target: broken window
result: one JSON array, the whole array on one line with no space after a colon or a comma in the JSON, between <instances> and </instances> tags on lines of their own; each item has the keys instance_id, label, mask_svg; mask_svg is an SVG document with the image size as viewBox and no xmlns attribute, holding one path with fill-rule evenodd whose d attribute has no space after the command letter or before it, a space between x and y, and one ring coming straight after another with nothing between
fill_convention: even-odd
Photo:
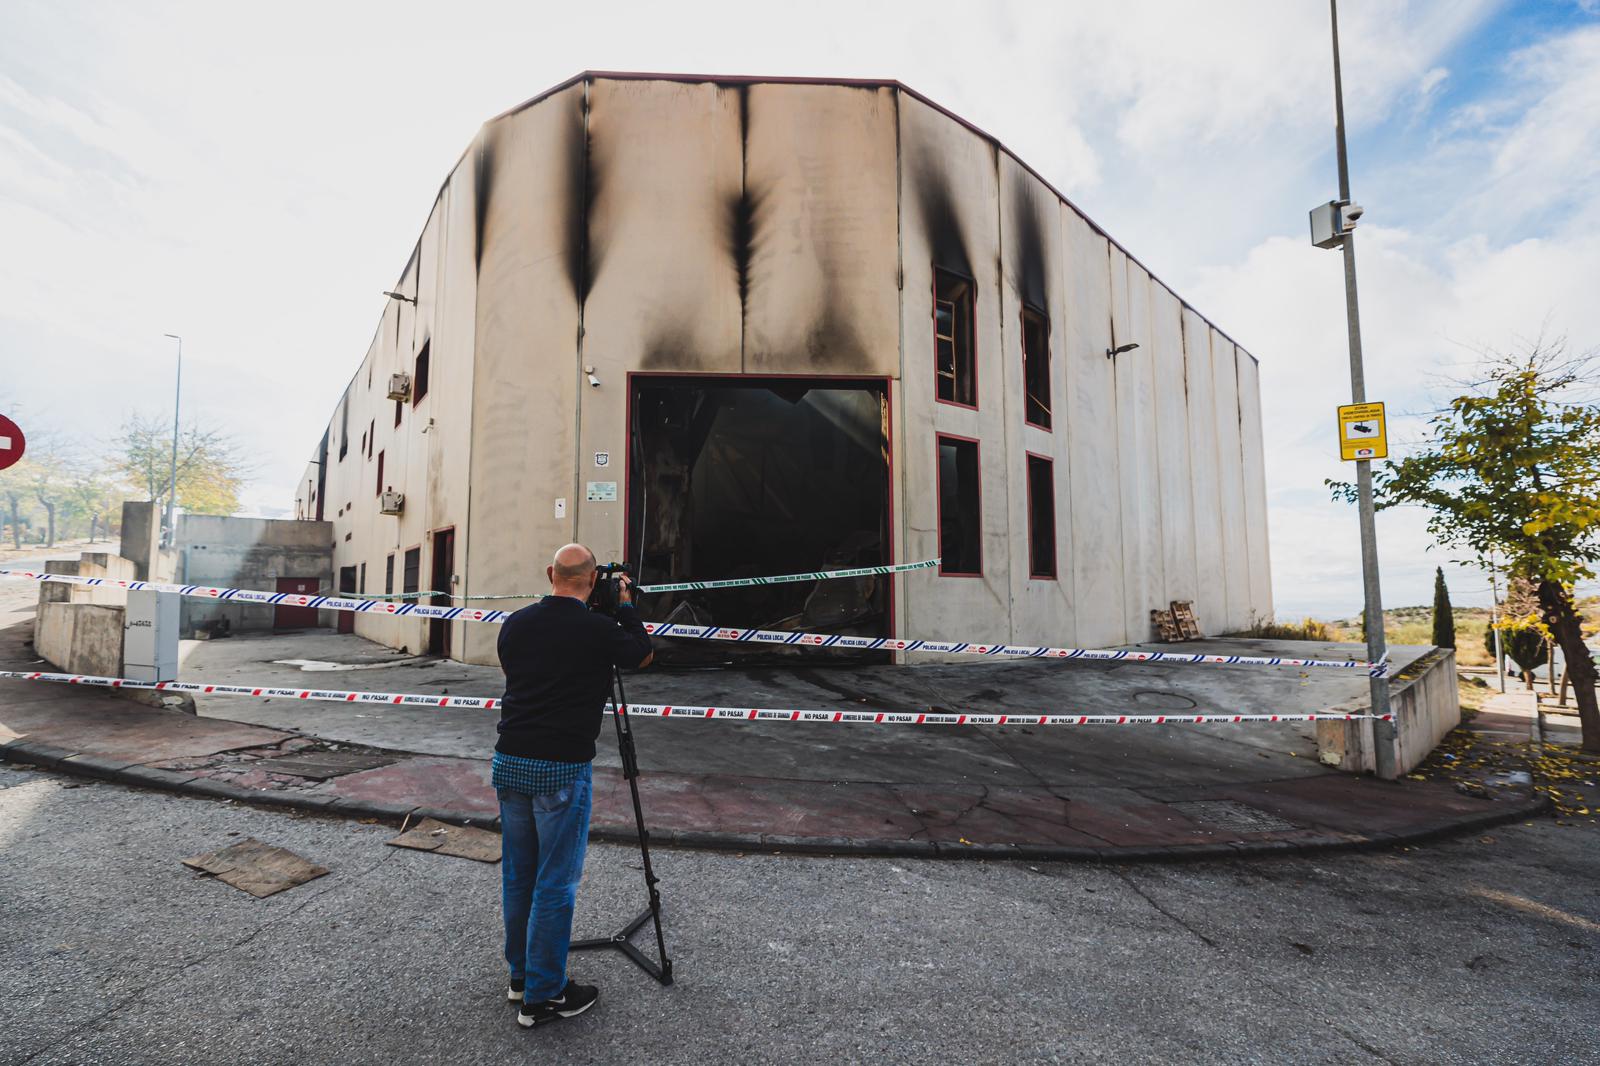
<instances>
[{"instance_id":1,"label":"broken window","mask_svg":"<svg viewBox=\"0 0 1600 1066\"><path fill-rule=\"evenodd\" d=\"M394 553L389 553L386 560L385 589L385 595L392 595L394 591L395 565L395 557Z\"/></svg>"},{"instance_id":2,"label":"broken window","mask_svg":"<svg viewBox=\"0 0 1600 1066\"><path fill-rule=\"evenodd\" d=\"M1022 312L1023 379L1025 394L1025 421L1029 424L1048 430L1052 425L1051 387L1049 341L1049 324L1044 315L1030 308L1024 308Z\"/></svg>"},{"instance_id":3,"label":"broken window","mask_svg":"<svg viewBox=\"0 0 1600 1066\"><path fill-rule=\"evenodd\" d=\"M375 495L381 496L384 489L384 463L385 453L379 450L377 458L376 479L376 486Z\"/></svg>"},{"instance_id":4,"label":"broken window","mask_svg":"<svg viewBox=\"0 0 1600 1066\"><path fill-rule=\"evenodd\" d=\"M1057 576L1053 468L1053 460L1030 453L1027 457L1027 493L1029 536L1029 568L1031 577L1052 579Z\"/></svg>"},{"instance_id":5,"label":"broken window","mask_svg":"<svg viewBox=\"0 0 1600 1066\"><path fill-rule=\"evenodd\" d=\"M420 546L405 551L403 569L403 593L415 593L419 591L420 565L420 557L421 551Z\"/></svg>"},{"instance_id":6,"label":"broken window","mask_svg":"<svg viewBox=\"0 0 1600 1066\"><path fill-rule=\"evenodd\" d=\"M429 387L430 357L430 349L431 341L425 341L415 361L413 384L413 406L419 404L426 395Z\"/></svg>"},{"instance_id":7,"label":"broken window","mask_svg":"<svg viewBox=\"0 0 1600 1066\"><path fill-rule=\"evenodd\" d=\"M887 387L882 381L643 376L631 380L632 442L629 450L627 558L637 564L640 583L710 580L881 565L890 561L889 432ZM640 608L648 620L878 636L889 635L890 584L878 577L649 595ZM680 662L789 655L768 645L708 647L703 641L660 649ZM882 658L881 654L849 652L840 655Z\"/></svg>"},{"instance_id":8,"label":"broken window","mask_svg":"<svg viewBox=\"0 0 1600 1066\"><path fill-rule=\"evenodd\" d=\"M938 495L941 574L975 576L981 574L981 502L978 443L974 440L940 435L938 439Z\"/></svg>"},{"instance_id":9,"label":"broken window","mask_svg":"<svg viewBox=\"0 0 1600 1066\"><path fill-rule=\"evenodd\" d=\"M941 401L975 408L977 404L977 388L974 352L974 284L970 279L936 268L934 272L935 285L934 320L936 345L937 398Z\"/></svg>"}]
</instances>

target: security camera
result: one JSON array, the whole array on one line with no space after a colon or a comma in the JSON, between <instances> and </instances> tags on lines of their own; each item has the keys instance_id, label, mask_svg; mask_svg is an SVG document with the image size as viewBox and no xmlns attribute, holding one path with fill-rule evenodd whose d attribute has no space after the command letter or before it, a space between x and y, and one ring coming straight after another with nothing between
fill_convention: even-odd
<instances>
[{"instance_id":1,"label":"security camera","mask_svg":"<svg viewBox=\"0 0 1600 1066\"><path fill-rule=\"evenodd\" d=\"M589 384L592 388L600 388L601 382L595 373L595 368L591 366L587 366L583 368Z\"/></svg>"},{"instance_id":2,"label":"security camera","mask_svg":"<svg viewBox=\"0 0 1600 1066\"><path fill-rule=\"evenodd\" d=\"M1341 211L1341 218L1347 227L1352 226L1364 215L1364 208L1357 204L1352 203L1344 206Z\"/></svg>"}]
</instances>

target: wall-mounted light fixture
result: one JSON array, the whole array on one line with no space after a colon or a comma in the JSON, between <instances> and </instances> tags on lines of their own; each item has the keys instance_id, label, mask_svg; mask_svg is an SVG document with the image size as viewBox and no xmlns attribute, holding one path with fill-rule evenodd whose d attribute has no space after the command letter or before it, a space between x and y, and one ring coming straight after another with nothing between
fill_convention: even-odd
<instances>
[{"instance_id":1,"label":"wall-mounted light fixture","mask_svg":"<svg viewBox=\"0 0 1600 1066\"><path fill-rule=\"evenodd\" d=\"M417 302L414 297L410 297L400 293L391 291L384 291L384 295L392 299L398 300L409 303L415 306Z\"/></svg>"},{"instance_id":2,"label":"wall-mounted light fixture","mask_svg":"<svg viewBox=\"0 0 1600 1066\"><path fill-rule=\"evenodd\" d=\"M1136 342L1129 342L1113 348L1106 349L1106 355L1108 359L1137 349L1141 346Z\"/></svg>"}]
</instances>

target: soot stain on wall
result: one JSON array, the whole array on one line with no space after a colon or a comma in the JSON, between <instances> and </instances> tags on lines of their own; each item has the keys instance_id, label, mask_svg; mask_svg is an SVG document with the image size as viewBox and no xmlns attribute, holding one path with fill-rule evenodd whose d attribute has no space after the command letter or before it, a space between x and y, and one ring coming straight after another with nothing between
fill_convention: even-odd
<instances>
[{"instance_id":1,"label":"soot stain on wall","mask_svg":"<svg viewBox=\"0 0 1600 1066\"><path fill-rule=\"evenodd\" d=\"M725 205L725 228L727 246L735 273L740 302L741 338L744 332L752 283L752 268L758 249L758 235L761 229L761 207L765 192L751 186L748 175L749 105L749 85L735 87L739 103L741 183L738 193L729 196Z\"/></svg>"},{"instance_id":2,"label":"soot stain on wall","mask_svg":"<svg viewBox=\"0 0 1600 1066\"><path fill-rule=\"evenodd\" d=\"M481 272L486 242L486 226L488 207L493 188L496 160L496 147L498 136L498 127L494 122L486 125L481 133L476 174L475 207L475 269Z\"/></svg>"},{"instance_id":3,"label":"soot stain on wall","mask_svg":"<svg viewBox=\"0 0 1600 1066\"><path fill-rule=\"evenodd\" d=\"M1030 188L1027 179L1018 176L1013 186L1013 224L1016 230L1011 241L1014 280L1020 295L1025 303L1040 311L1047 311L1050 286L1048 270L1046 215L1038 197Z\"/></svg>"},{"instance_id":4,"label":"soot stain on wall","mask_svg":"<svg viewBox=\"0 0 1600 1066\"><path fill-rule=\"evenodd\" d=\"M566 129L565 158L565 187L562 198L566 268L573 295L581 308L597 276L602 256L592 222L596 204L602 192L602 168L596 156L591 126L590 102L585 94L573 113Z\"/></svg>"},{"instance_id":5,"label":"soot stain on wall","mask_svg":"<svg viewBox=\"0 0 1600 1066\"><path fill-rule=\"evenodd\" d=\"M640 369L648 371L657 370L693 370L699 363L697 350L695 346L695 332L690 323L679 320L665 323L657 328L645 345L640 358Z\"/></svg>"},{"instance_id":6,"label":"soot stain on wall","mask_svg":"<svg viewBox=\"0 0 1600 1066\"><path fill-rule=\"evenodd\" d=\"M953 270L970 277L975 277L955 202L946 176L932 162L925 162L917 171L914 180L923 228L932 251L935 266Z\"/></svg>"}]
</instances>

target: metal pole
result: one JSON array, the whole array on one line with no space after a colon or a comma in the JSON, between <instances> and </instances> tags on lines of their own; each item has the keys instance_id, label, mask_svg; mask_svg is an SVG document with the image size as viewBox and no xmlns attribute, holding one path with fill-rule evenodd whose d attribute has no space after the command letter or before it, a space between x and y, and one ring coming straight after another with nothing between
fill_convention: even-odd
<instances>
[{"instance_id":1,"label":"metal pole","mask_svg":"<svg viewBox=\"0 0 1600 1066\"><path fill-rule=\"evenodd\" d=\"M176 466L179 441L179 419L181 391L182 339L179 335L164 334L178 342L177 363L174 408L174 426L172 442L169 488L165 520L167 546L172 547L175 543L175 518Z\"/></svg>"},{"instance_id":2,"label":"metal pole","mask_svg":"<svg viewBox=\"0 0 1600 1066\"><path fill-rule=\"evenodd\" d=\"M1387 658L1375 528L1375 513L1370 460L1357 460L1358 503L1366 619L1368 660L1378 664ZM1346 232L1342 238L1349 344L1352 403L1366 403L1353 233ZM1379 718L1373 722L1376 775L1390 780L1397 777L1393 722L1381 719L1390 713L1388 676L1377 676L1370 679L1372 713ZM1336 142L1340 200L1346 204L1351 201L1342 94L1342 84L1337 24L1337 0L1330 0L1336 121Z\"/></svg>"}]
</instances>

